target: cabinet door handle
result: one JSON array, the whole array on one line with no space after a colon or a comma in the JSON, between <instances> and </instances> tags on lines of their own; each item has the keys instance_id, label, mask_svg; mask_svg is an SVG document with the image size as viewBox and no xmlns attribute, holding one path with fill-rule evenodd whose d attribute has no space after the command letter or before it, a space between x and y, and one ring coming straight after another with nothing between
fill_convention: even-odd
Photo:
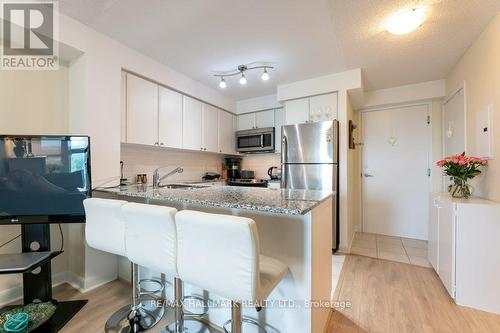
<instances>
[{"instance_id":1,"label":"cabinet door handle","mask_svg":"<svg viewBox=\"0 0 500 333\"><path fill-rule=\"evenodd\" d=\"M156 142L154 144L155 146L159 146L157 145L160 143Z\"/></svg>"},{"instance_id":2,"label":"cabinet door handle","mask_svg":"<svg viewBox=\"0 0 500 333\"><path fill-rule=\"evenodd\" d=\"M363 174L365 178L368 178L373 177L375 176L367 173L365 173Z\"/></svg>"},{"instance_id":3,"label":"cabinet door handle","mask_svg":"<svg viewBox=\"0 0 500 333\"><path fill-rule=\"evenodd\" d=\"M164 146L164 143L162 142L161 141L160 146Z\"/></svg>"}]
</instances>

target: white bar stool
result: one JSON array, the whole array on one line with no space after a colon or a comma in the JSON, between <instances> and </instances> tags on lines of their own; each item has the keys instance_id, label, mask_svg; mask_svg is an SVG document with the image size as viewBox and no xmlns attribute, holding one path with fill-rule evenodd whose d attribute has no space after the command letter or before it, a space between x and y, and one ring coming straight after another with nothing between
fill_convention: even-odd
<instances>
[{"instance_id":1,"label":"white bar stool","mask_svg":"<svg viewBox=\"0 0 500 333\"><path fill-rule=\"evenodd\" d=\"M258 325L255 320L241 317L241 302L245 301L254 302L258 304L266 299L272 291L288 272L288 267L283 263L275 259L260 255L260 246L256 223L252 219L235 216L214 214L185 210L177 213L176 218L178 250L178 270L180 278L185 282L207 290L232 301L232 317L222 326L226 332L242 333L242 322ZM225 328L231 323L231 331Z\"/></svg>"},{"instance_id":2,"label":"white bar stool","mask_svg":"<svg viewBox=\"0 0 500 333\"><path fill-rule=\"evenodd\" d=\"M90 198L83 201L86 214L86 223L85 227L86 241L89 246L101 251L111 253L120 256L127 257L127 248L125 238L125 223L122 214L122 207L127 204L127 201L96 198ZM108 319L105 325L105 332L128 332L129 328L128 323L128 317L133 307L133 304L128 304L117 311ZM159 308L159 311L151 312L145 309L141 309L143 316L143 321L142 326L146 329L152 327L160 320L163 315L164 310ZM132 270L132 275L133 295L136 295L136 290L141 288L137 278L137 265ZM159 288L163 288L162 284ZM136 302L137 300L133 297Z\"/></svg>"},{"instance_id":3,"label":"white bar stool","mask_svg":"<svg viewBox=\"0 0 500 333\"><path fill-rule=\"evenodd\" d=\"M125 222L125 239L127 247L127 257L136 267L139 265L164 274L178 277L177 266L177 247L175 219L176 209L170 207L144 204L134 203L128 203L122 206L122 215ZM134 291L134 306L129 317L131 332L139 332L144 330L142 323L142 314L140 302L140 290ZM133 278L137 280L137 272Z\"/></svg>"}]
</instances>

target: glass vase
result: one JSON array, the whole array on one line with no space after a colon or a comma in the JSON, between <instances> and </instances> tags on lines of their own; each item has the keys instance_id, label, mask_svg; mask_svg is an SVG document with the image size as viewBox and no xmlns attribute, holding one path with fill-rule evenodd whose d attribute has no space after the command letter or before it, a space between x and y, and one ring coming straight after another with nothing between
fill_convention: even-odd
<instances>
[{"instance_id":1,"label":"glass vase","mask_svg":"<svg viewBox=\"0 0 500 333\"><path fill-rule=\"evenodd\" d=\"M467 184L467 181L463 179L457 178L452 178L453 184L448 185L448 191L452 197L457 198L469 198L471 195L473 190L471 186Z\"/></svg>"}]
</instances>

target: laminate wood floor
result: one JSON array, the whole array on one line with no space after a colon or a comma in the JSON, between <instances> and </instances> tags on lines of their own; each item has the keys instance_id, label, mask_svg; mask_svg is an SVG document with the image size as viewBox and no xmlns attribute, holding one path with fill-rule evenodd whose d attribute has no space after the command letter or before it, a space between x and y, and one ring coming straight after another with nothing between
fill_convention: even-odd
<instances>
[{"instance_id":1,"label":"laminate wood floor","mask_svg":"<svg viewBox=\"0 0 500 333\"><path fill-rule=\"evenodd\" d=\"M401 333L405 332L426 333L434 332L445 333L459 332L476 333L482 332L489 333L500 332L500 316L456 305L449 296L440 281L437 275L432 269L378 259L354 255L350 255L346 259L341 278L334 296L336 300L342 300L351 302L351 307L333 311L328 325L327 333Z\"/></svg>"},{"instance_id":2,"label":"laminate wood floor","mask_svg":"<svg viewBox=\"0 0 500 333\"><path fill-rule=\"evenodd\" d=\"M500 316L460 306L454 304L432 269L356 255L348 255L334 296L336 300L350 302L351 308L333 310L325 333L400 333L408 332L425 333L454 333L458 332L477 333L491 333L500 332ZM62 333L103 332L104 323L113 312L129 302L130 286L122 281L114 281L83 295L67 284L55 287L54 296L62 300L89 299L89 303L63 328ZM158 325L156 329L149 331L155 333L163 326Z\"/></svg>"}]
</instances>

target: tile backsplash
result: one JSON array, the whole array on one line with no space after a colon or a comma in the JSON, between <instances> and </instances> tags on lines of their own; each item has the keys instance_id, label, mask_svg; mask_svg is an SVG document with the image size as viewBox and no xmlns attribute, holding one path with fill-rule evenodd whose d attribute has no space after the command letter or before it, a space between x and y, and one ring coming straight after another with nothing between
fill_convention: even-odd
<instances>
[{"instance_id":1,"label":"tile backsplash","mask_svg":"<svg viewBox=\"0 0 500 333\"><path fill-rule=\"evenodd\" d=\"M121 144L121 159L124 163L124 176L129 180L135 180L136 174L147 174L148 182L151 183L154 170L159 166L165 167L162 173L166 173L179 166L184 167L184 173L172 175L169 180L174 182L185 181L201 181L201 178L206 172L211 171L221 174L222 170L222 164L224 161L224 156L215 154L196 152L191 152L176 150L126 144Z\"/></svg>"},{"instance_id":2,"label":"tile backsplash","mask_svg":"<svg viewBox=\"0 0 500 333\"><path fill-rule=\"evenodd\" d=\"M267 172L270 167L275 166L280 168L281 166L280 158L280 154L249 154L243 158L242 163L242 169L255 171L255 177L259 179L270 179Z\"/></svg>"}]
</instances>

